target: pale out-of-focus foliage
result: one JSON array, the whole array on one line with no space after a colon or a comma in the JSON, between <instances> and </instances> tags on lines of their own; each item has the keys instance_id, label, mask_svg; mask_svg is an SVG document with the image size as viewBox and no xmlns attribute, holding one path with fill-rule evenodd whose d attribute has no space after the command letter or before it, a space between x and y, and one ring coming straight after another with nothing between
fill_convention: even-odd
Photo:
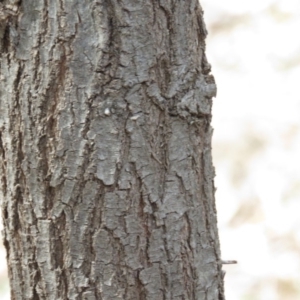
<instances>
[{"instance_id":1,"label":"pale out-of-focus foliage","mask_svg":"<svg viewBox=\"0 0 300 300\"><path fill-rule=\"evenodd\" d=\"M218 97L214 100L213 125L215 129L213 141L214 155L214 163L216 167L217 204L222 252L223 259L238 259L239 265L226 267L225 287L228 300L291 300L300 299L300 211L300 93L297 88L300 75L300 0L201 0L209 33L207 43L208 55L218 86ZM0 300L9 300L4 248L0 246Z\"/></svg>"},{"instance_id":2,"label":"pale out-of-focus foliage","mask_svg":"<svg viewBox=\"0 0 300 300\"><path fill-rule=\"evenodd\" d=\"M200 0L205 13L205 19L208 29L207 52L218 87L218 95L214 101L213 116L214 135L213 140L214 162L216 169L216 194L222 255L224 259L235 259L239 261L238 266L226 266L225 289L228 300L291 300L300 299L300 200L300 93L298 89L300 74L300 0L222 0Z\"/></svg>"},{"instance_id":3,"label":"pale out-of-focus foliage","mask_svg":"<svg viewBox=\"0 0 300 300\"><path fill-rule=\"evenodd\" d=\"M6 255L4 247L3 246L1 242L0 245L0 299L3 300L8 300L10 299L9 292L9 286L7 274L6 259ZM2 221L0 216L0 232L2 232ZM1 239L1 234L0 237Z\"/></svg>"}]
</instances>

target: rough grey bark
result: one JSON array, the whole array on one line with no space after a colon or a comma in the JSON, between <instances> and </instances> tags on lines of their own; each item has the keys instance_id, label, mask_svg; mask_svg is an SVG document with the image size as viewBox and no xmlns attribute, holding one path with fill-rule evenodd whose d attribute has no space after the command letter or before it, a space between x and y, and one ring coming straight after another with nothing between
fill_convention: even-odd
<instances>
[{"instance_id":1,"label":"rough grey bark","mask_svg":"<svg viewBox=\"0 0 300 300\"><path fill-rule=\"evenodd\" d=\"M197 0L87 0L2 0L0 4L1 78L0 118L1 194L4 229L4 242L7 254L12 300L99 299L141 299L154 300L167 299L216 300L224 299L213 182L214 174L211 155L211 107L216 88L205 54L205 41L206 31L201 7Z\"/></svg>"}]
</instances>

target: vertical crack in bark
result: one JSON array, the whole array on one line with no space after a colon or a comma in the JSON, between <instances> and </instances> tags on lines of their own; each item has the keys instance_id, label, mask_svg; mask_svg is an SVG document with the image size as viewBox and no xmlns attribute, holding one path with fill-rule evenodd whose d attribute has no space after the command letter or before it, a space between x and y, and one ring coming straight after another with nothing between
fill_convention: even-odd
<instances>
[{"instance_id":1,"label":"vertical crack in bark","mask_svg":"<svg viewBox=\"0 0 300 300\"><path fill-rule=\"evenodd\" d=\"M9 37L9 31L10 27L8 22L5 27L1 24L0 27L0 34L2 34L1 41L1 51L4 53L8 53L9 49L10 40Z\"/></svg>"}]
</instances>

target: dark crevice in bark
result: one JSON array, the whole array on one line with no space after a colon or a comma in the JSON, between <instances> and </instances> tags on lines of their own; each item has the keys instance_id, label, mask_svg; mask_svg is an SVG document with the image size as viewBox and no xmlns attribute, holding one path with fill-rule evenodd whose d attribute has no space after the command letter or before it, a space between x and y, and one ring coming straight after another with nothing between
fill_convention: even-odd
<instances>
[{"instance_id":1,"label":"dark crevice in bark","mask_svg":"<svg viewBox=\"0 0 300 300\"><path fill-rule=\"evenodd\" d=\"M67 271L65 267L61 270L61 276L60 280L61 288L61 293L63 296L62 295L62 299L63 297L67 299L68 295L69 285L70 277L69 279L70 274L71 273Z\"/></svg>"},{"instance_id":2,"label":"dark crevice in bark","mask_svg":"<svg viewBox=\"0 0 300 300\"><path fill-rule=\"evenodd\" d=\"M137 175L137 190L140 191L139 194L139 205L138 203L139 210L138 215L143 231L143 236L145 239L145 247L140 249L139 251L139 255L142 266L147 268L152 266L152 264L148 252L149 254L149 248L152 228L152 224L151 220L153 220L153 215L146 212L145 213L145 209L147 205L147 203L145 203L145 196L143 196L142 189L142 181ZM145 295L145 290L139 278L139 276L137 276L137 280L138 290L142 295ZM145 299L147 298L143 298L141 299Z\"/></svg>"},{"instance_id":3,"label":"dark crevice in bark","mask_svg":"<svg viewBox=\"0 0 300 300\"><path fill-rule=\"evenodd\" d=\"M3 144L2 135L1 130L0 133L0 154L2 157L2 161L1 161L4 165L5 157L5 152Z\"/></svg>"},{"instance_id":4,"label":"dark crevice in bark","mask_svg":"<svg viewBox=\"0 0 300 300\"><path fill-rule=\"evenodd\" d=\"M32 300L41 300L41 299L36 290L36 287L35 289L34 287L33 292Z\"/></svg>"},{"instance_id":5,"label":"dark crevice in bark","mask_svg":"<svg viewBox=\"0 0 300 300\"><path fill-rule=\"evenodd\" d=\"M65 248L64 243L66 228L66 217L64 211L63 211L59 218L55 220L54 225L53 223L54 236L53 255L53 259L55 268L62 270L64 269L64 258L66 249Z\"/></svg>"},{"instance_id":6,"label":"dark crevice in bark","mask_svg":"<svg viewBox=\"0 0 300 300\"><path fill-rule=\"evenodd\" d=\"M20 64L19 62L17 75L14 82L14 89L16 92L16 97L15 95L16 103L16 104L19 108L19 95L21 80L24 69L24 65L23 67L21 63Z\"/></svg>"},{"instance_id":7,"label":"dark crevice in bark","mask_svg":"<svg viewBox=\"0 0 300 300\"><path fill-rule=\"evenodd\" d=\"M167 88L168 88L171 81L170 69L171 69L170 63L170 59L164 54L160 59L159 57L157 68L157 73L159 74L158 78L158 82L163 96L167 92Z\"/></svg>"},{"instance_id":8,"label":"dark crevice in bark","mask_svg":"<svg viewBox=\"0 0 300 300\"><path fill-rule=\"evenodd\" d=\"M184 215L185 221L186 219L187 237L188 235L187 240L187 245L188 249L192 255L193 252L191 244L191 239L192 233L191 229L192 223L191 225L190 219L188 213L185 213Z\"/></svg>"},{"instance_id":9,"label":"dark crevice in bark","mask_svg":"<svg viewBox=\"0 0 300 300\"><path fill-rule=\"evenodd\" d=\"M39 300L43 299L42 294L41 296L38 290L40 290L38 285L40 284L42 279L39 267L37 263L35 262L32 264L33 268L33 282L32 287L33 299L35 300ZM33 258L33 262L35 259L35 255Z\"/></svg>"},{"instance_id":10,"label":"dark crevice in bark","mask_svg":"<svg viewBox=\"0 0 300 300\"><path fill-rule=\"evenodd\" d=\"M10 27L9 22L8 22L3 31L4 31L1 43L2 44L1 51L4 53L8 53L9 51L10 40L9 33Z\"/></svg>"},{"instance_id":11,"label":"dark crevice in bark","mask_svg":"<svg viewBox=\"0 0 300 300\"><path fill-rule=\"evenodd\" d=\"M108 65L104 66L103 65L106 74L109 74L110 78L110 80L115 77L116 72L119 65L120 47L120 32L121 31L117 30L119 24L118 19L116 14L116 10L114 6L114 1L106 0L103 2L105 3L104 8L106 10L107 16L107 26L109 38L108 37L109 42L107 46L107 49L104 49L103 52L108 55ZM104 82L104 84L108 84L106 83Z\"/></svg>"},{"instance_id":12,"label":"dark crevice in bark","mask_svg":"<svg viewBox=\"0 0 300 300\"><path fill-rule=\"evenodd\" d=\"M87 114L85 119L83 128L81 132L82 137L86 140L88 140L88 138L87 133L89 132L91 124L91 121L94 119L95 115L94 109L93 105L95 101L97 96L95 95L94 95L89 99L86 95L87 100L86 105L87 103ZM87 148L87 153L90 153L89 148L91 149L91 145L90 147L87 143L86 150Z\"/></svg>"},{"instance_id":13,"label":"dark crevice in bark","mask_svg":"<svg viewBox=\"0 0 300 300\"><path fill-rule=\"evenodd\" d=\"M59 95L59 86L60 88L61 84L59 81L60 77L57 78L55 74L50 74L50 78L51 78L47 88L45 96L41 99L38 99L41 101L39 106L41 111L40 115L39 116L40 121L45 121L42 119L52 116L54 117L55 110L58 103ZM55 129L54 127L49 127L49 128L45 126L44 131L48 133L54 133Z\"/></svg>"},{"instance_id":14,"label":"dark crevice in bark","mask_svg":"<svg viewBox=\"0 0 300 300\"><path fill-rule=\"evenodd\" d=\"M207 35L208 32L207 31L206 26L204 22L203 13L202 9L198 6L196 10L196 13L198 25L199 34L198 35L199 40L201 41L204 46L205 46L205 39Z\"/></svg>"},{"instance_id":15,"label":"dark crevice in bark","mask_svg":"<svg viewBox=\"0 0 300 300\"><path fill-rule=\"evenodd\" d=\"M40 51L38 51L36 55L34 57L34 70L33 77L35 84L35 89L38 90L39 84L39 82L41 78L39 75L40 69L40 63L41 65L40 58ZM39 35L37 40L37 49L39 49L42 45L42 35Z\"/></svg>"},{"instance_id":16,"label":"dark crevice in bark","mask_svg":"<svg viewBox=\"0 0 300 300\"><path fill-rule=\"evenodd\" d=\"M5 175L4 175L6 171L6 166L5 151L2 139L2 135L0 130L0 156L2 157L1 162L2 175L1 178L1 186L2 192L4 197L6 197L7 193L7 180ZM8 216L7 213L7 209L5 206L4 215L4 216L6 220Z\"/></svg>"},{"instance_id":17,"label":"dark crevice in bark","mask_svg":"<svg viewBox=\"0 0 300 300\"><path fill-rule=\"evenodd\" d=\"M39 154L40 154L39 169L42 175L42 180L44 181L44 185L45 207L45 212L48 211L50 212L54 204L55 196L55 189L49 185L49 171L48 158L47 160L48 154L48 138L49 138L45 133L44 135L40 137L38 144Z\"/></svg>"}]
</instances>

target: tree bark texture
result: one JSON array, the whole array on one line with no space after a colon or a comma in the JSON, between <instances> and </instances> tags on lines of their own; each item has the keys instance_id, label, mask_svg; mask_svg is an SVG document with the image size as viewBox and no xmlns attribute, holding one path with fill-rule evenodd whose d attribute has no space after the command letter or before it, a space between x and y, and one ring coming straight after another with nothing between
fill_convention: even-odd
<instances>
[{"instance_id":1,"label":"tree bark texture","mask_svg":"<svg viewBox=\"0 0 300 300\"><path fill-rule=\"evenodd\" d=\"M5 0L0 2L0 44L1 48L0 119L1 194L4 229L4 243L6 247L12 300L102 299L107 300L126 299L159 300L176 299L219 300L224 298L214 193L214 172L211 155L211 107L216 88L205 54L206 31L201 7L197 0L44 0Z\"/></svg>"}]
</instances>

